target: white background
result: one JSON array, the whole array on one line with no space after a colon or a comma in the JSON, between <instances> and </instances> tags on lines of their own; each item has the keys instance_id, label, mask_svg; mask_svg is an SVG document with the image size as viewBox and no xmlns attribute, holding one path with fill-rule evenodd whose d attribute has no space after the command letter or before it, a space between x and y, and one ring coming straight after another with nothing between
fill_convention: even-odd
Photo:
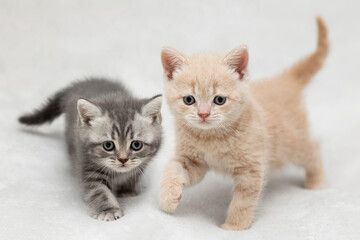
<instances>
[{"instance_id":1,"label":"white background","mask_svg":"<svg viewBox=\"0 0 360 240\"><path fill-rule=\"evenodd\" d=\"M311 0L293 1L143 1L136 0L112 1L9 1L0 0L0 235L0 239L212 239L359 239L360 235L360 121L359 103L360 77L359 56L360 50L359 1L315 1ZM162 169L173 153L174 143L172 118L165 104L163 109L164 141L161 151L148 170L144 180L147 189L138 197L119 199L126 215L116 222L102 222L91 219L81 197L78 184L70 168L63 135L63 117L51 124L34 129L20 126L17 122L18 116L39 106L51 94L75 80L87 76L107 76L120 79L138 96L149 97L162 92L163 86L160 52L162 46L171 46L186 54L202 51L226 53L239 44L248 44L250 53L249 75L254 80L276 75L316 48L316 29L315 18L317 14L323 16L329 28L331 53L322 71L315 77L305 93L313 135L321 142L328 187L323 190L310 191L303 188L304 175L302 170L290 167L274 175L264 193L252 229L242 232L223 231L218 226L224 222L227 207L231 199L231 180L211 172L199 186L186 189L175 217L165 214L158 209L158 189Z\"/></svg>"}]
</instances>

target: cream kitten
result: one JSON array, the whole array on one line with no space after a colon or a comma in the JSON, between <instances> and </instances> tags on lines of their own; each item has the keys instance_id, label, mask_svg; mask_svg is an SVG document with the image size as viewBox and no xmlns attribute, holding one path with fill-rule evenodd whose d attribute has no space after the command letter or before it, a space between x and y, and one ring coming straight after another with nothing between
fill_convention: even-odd
<instances>
[{"instance_id":1,"label":"cream kitten","mask_svg":"<svg viewBox=\"0 0 360 240\"><path fill-rule=\"evenodd\" d=\"M265 81L250 83L246 80L248 60L248 52L246 47L242 46L236 48L224 57L216 54L197 54L187 57L170 48L164 48L161 55L165 76L165 92L167 101L175 118L177 142L176 155L165 167L161 183L160 198L160 206L166 212L174 212L182 196L183 188L199 183L208 170L212 169L232 177L234 181L233 199L230 204L226 221L221 227L228 230L245 230L251 226L258 201L265 184L268 173L271 168L279 168L289 162L304 168L306 173L305 187L311 189L319 187L324 179L323 169L318 145L310 136L306 114L303 101L302 92L314 74L321 68L328 52L327 30L323 21L318 17L318 46L315 52L279 76Z\"/></svg>"}]
</instances>

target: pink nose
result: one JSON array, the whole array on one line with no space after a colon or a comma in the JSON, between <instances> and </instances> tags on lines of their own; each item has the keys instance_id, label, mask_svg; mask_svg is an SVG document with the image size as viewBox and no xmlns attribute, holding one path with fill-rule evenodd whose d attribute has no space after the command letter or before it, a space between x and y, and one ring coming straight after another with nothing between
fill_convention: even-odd
<instances>
[{"instance_id":1,"label":"pink nose","mask_svg":"<svg viewBox=\"0 0 360 240\"><path fill-rule=\"evenodd\" d=\"M198 113L198 114L201 118L205 120L210 114L211 113Z\"/></svg>"}]
</instances>

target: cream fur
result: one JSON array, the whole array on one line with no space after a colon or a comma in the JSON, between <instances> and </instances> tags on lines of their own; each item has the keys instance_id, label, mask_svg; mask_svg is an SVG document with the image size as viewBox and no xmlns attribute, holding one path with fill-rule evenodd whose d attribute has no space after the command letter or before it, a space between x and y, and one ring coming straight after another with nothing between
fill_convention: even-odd
<instances>
[{"instance_id":1,"label":"cream fur","mask_svg":"<svg viewBox=\"0 0 360 240\"><path fill-rule=\"evenodd\" d=\"M234 187L233 198L230 204L226 221L221 227L228 230L244 230L249 228L253 220L258 201L265 184L267 174L271 168L279 168L288 162L303 167L306 173L305 188L318 188L322 183L324 178L320 153L318 145L310 136L305 108L303 102L302 91L311 78L321 67L328 51L327 32L326 27L322 20L318 17L318 47L315 52L278 77L259 82L249 83L246 78L246 71L248 54L246 48L242 47L237 48L224 57L216 54L196 54L187 58L171 48L163 48L162 59L165 75L165 96L176 121L177 147L175 156L166 166L163 173L160 192L160 205L163 210L170 213L174 212L180 200L183 188L196 184L201 181L208 170L212 169L232 177L234 181ZM205 125L197 115L199 109L208 106L210 114ZM196 104L190 106L183 103L183 97L188 95L195 96ZM226 96L227 100L225 104L220 106L212 102L215 96Z\"/></svg>"}]
</instances>

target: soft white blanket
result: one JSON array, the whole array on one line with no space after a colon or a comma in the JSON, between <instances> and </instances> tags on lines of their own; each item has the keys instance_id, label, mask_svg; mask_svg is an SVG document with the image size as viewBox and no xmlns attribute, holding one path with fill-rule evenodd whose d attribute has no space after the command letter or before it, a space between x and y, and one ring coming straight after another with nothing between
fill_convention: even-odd
<instances>
[{"instance_id":1,"label":"soft white blanket","mask_svg":"<svg viewBox=\"0 0 360 240\"><path fill-rule=\"evenodd\" d=\"M359 14L360 2L355 0L331 1L234 1L139 1L75 1L71 0L47 1L20 1L0 0L0 235L0 239L165 239L360 239L360 110L360 69L359 65L360 41ZM164 142L160 153L153 162L144 179L145 190L140 196L120 199L126 215L118 221L102 222L90 218L81 197L78 184L72 173L66 152L63 134L63 118L52 124L34 129L21 127L17 122L18 115L36 108L52 93L75 79L91 75L121 78L136 95L149 97L163 90L160 50L162 46L171 46L187 54L203 51L226 53L239 44L249 44L250 58L250 77L255 80L277 74L314 50L316 43L316 28L315 17L318 13L323 16L330 30L331 53L322 71L314 78L305 95L314 136L321 142L328 186L322 190L311 191L302 188L304 177L303 170L290 167L274 175L266 188L252 229L242 232L222 231L219 226L224 221L232 190L231 180L210 172L202 183L185 191L177 212L173 217L162 212L158 209L158 190L162 168L172 155L175 143L172 118L166 106L163 110Z\"/></svg>"}]
</instances>

